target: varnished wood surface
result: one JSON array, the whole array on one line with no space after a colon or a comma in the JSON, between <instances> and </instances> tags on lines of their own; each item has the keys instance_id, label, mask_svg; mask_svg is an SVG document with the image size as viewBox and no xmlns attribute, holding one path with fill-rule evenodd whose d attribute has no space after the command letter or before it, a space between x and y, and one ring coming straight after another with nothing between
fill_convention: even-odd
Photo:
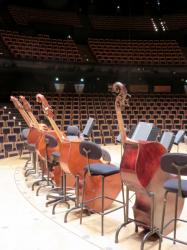
<instances>
[{"instance_id":1,"label":"varnished wood surface","mask_svg":"<svg viewBox=\"0 0 187 250\"><path fill-rule=\"evenodd\" d=\"M26 182L23 173L23 167L27 157L26 156L20 159L17 157L0 160L0 195L1 199L0 212L0 233L1 237L0 244L0 249L5 250L62 250L78 249L82 250L87 249L91 250L98 249L113 250L111 249L122 250L139 250L141 240L143 236L143 230L136 234L134 231L134 224L130 224L120 232L118 245L114 243L115 232L117 228L122 222L122 210L119 210L106 216L104 225L105 229L105 236L100 236L100 216L94 214L83 218L83 224L79 226L79 213L71 213L68 218L68 223L63 223L66 206L61 206L57 207L55 216L51 212L51 207L45 208L45 195L47 190L43 190L38 197L31 190L31 185L33 178L29 177ZM120 161L121 151L120 145L114 145L105 147L111 152L112 162L119 165ZM171 241L164 240L162 249L167 250L187 250L187 246L179 244L173 245ZM186 240L187 225L180 223L178 226L178 235L182 240ZM154 250L158 249L158 241L149 241L145 246L145 250L149 249ZM181 217L187 218L187 205L185 201L185 205ZM180 148L180 152L187 152L187 145L181 143ZM176 146L173 146L172 151L176 152ZM133 198L131 204L133 205Z\"/></svg>"}]
</instances>

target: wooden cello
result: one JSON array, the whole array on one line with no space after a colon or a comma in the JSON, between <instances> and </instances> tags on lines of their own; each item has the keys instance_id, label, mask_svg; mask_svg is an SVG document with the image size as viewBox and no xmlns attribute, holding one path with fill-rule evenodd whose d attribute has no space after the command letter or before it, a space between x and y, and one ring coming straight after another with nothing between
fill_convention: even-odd
<instances>
[{"instance_id":1,"label":"wooden cello","mask_svg":"<svg viewBox=\"0 0 187 250\"><path fill-rule=\"evenodd\" d=\"M45 115L49 121L53 130L53 134L57 140L58 142L58 147L57 152L60 152L61 145L63 142L63 141L67 140L67 138L64 132L59 129L56 123L53 118L54 116L52 109L52 108L48 103L47 99L41 94L37 94L36 96L36 100L37 102L42 104L42 108ZM61 172L61 168L56 166L54 172L55 170L55 178L58 179L60 178L62 174ZM70 177L68 178L67 179L67 186L70 187L74 185L74 180ZM60 183L58 180L58 185L59 187ZM57 184L57 179L56 182Z\"/></svg>"},{"instance_id":2,"label":"wooden cello","mask_svg":"<svg viewBox=\"0 0 187 250\"><path fill-rule=\"evenodd\" d=\"M35 145L36 143L36 148L40 158L43 160L45 160L46 156L46 147L45 136L46 134L55 135L54 131L49 128L44 124L40 124L37 120L33 114L31 106L24 96L20 96L20 100L22 101L25 111L28 115L30 118L32 122L32 126L30 128L30 132L27 139L29 144L30 143L34 141ZM52 153L58 151L58 144L56 147L52 148L48 147L47 152L48 157L50 158Z\"/></svg>"},{"instance_id":3,"label":"wooden cello","mask_svg":"<svg viewBox=\"0 0 187 250\"><path fill-rule=\"evenodd\" d=\"M133 208L134 216L134 220L137 226L142 226L145 228L149 228L153 227L159 229L161 225L161 209L163 202L164 196L164 192L163 183L167 180L171 178L176 178L169 174L162 171L160 167L160 158L163 154L167 152L164 146L158 142L144 141L138 141L129 139L126 135L126 131L124 127L121 111L126 101L128 96L127 91L124 85L119 82L113 83L113 91L118 94L116 98L115 105L119 128L121 134L122 142L124 147L124 151L121 162L120 166L120 170L122 179L129 189L135 191L135 202ZM173 217L174 211L174 203L175 195L171 194L168 199L168 203L166 223L170 221ZM172 223L167 227L167 231L165 230L164 234L167 234L173 230L173 225ZM178 210L178 216L181 212L183 207L183 201L181 198L180 203ZM154 197L154 200L151 198ZM154 213L151 212L154 210Z\"/></svg>"},{"instance_id":4,"label":"wooden cello","mask_svg":"<svg viewBox=\"0 0 187 250\"><path fill-rule=\"evenodd\" d=\"M22 105L16 97L12 96L11 95L10 99L13 103L16 109L18 110L25 121L28 127L31 127L32 125L32 121L31 119L24 109L23 105Z\"/></svg>"},{"instance_id":5,"label":"wooden cello","mask_svg":"<svg viewBox=\"0 0 187 250\"><path fill-rule=\"evenodd\" d=\"M80 142L82 141L82 138L78 137L70 141L67 137L65 140L61 138L60 130L53 120L53 115L52 110L42 95L38 94L37 98L44 105L43 109L47 112L48 118L50 122L57 134L61 142L60 147L60 164L62 169L65 173L69 173L75 176L79 175L80 182L79 189L83 188L82 187L82 183L84 172L84 168L87 163L87 158L81 155L79 149ZM85 194L85 200L88 200L100 195L101 191L101 178L97 176L95 177L90 177L88 174L87 178L87 182ZM106 178L105 185L105 195L114 198L116 198L119 193L121 189L120 175L118 174ZM91 208L97 211L101 211L101 202L97 199L92 202L88 203L89 208ZM104 209L109 209L112 203L112 200L105 199ZM90 160L90 163L97 162L94 160ZM99 161L102 162L102 159Z\"/></svg>"}]
</instances>

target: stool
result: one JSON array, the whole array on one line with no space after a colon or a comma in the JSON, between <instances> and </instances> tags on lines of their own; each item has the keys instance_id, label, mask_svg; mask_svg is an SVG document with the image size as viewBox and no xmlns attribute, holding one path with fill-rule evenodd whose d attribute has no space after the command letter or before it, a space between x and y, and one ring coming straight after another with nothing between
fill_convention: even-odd
<instances>
[{"instance_id":1,"label":"stool","mask_svg":"<svg viewBox=\"0 0 187 250\"><path fill-rule=\"evenodd\" d=\"M36 191L36 195L38 196L41 189L41 188L49 186L53 186L54 185L52 181L49 176L49 161L47 151L48 147L52 148L57 146L58 143L55 137L49 134L45 134L45 144L46 142L45 149L46 150L45 157L45 161L42 161L42 164L45 164L45 166L47 170L47 176L48 177L44 176L44 171L42 171L42 174L41 179L40 179L36 181L32 184L32 190L34 190L34 186L39 185L39 186ZM44 184L45 183L47 184Z\"/></svg>"},{"instance_id":2,"label":"stool","mask_svg":"<svg viewBox=\"0 0 187 250\"><path fill-rule=\"evenodd\" d=\"M56 187L50 190L47 195L47 199L51 199L50 201L46 202L46 206L51 205L49 204L54 204L52 210L52 214L55 214L55 209L58 204L62 204L62 203L66 204L69 209L70 207L70 206L68 202L69 200L73 200L73 194L67 193L66 176L66 174L65 173L61 171L61 185L60 187ZM53 162L57 163L59 162L60 154L59 152L53 152L52 154ZM68 188L68 190L72 190L72 188Z\"/></svg>"},{"instance_id":3,"label":"stool","mask_svg":"<svg viewBox=\"0 0 187 250\"><path fill-rule=\"evenodd\" d=\"M121 180L122 193L122 197L123 201L121 201L105 195L105 178L112 175L118 174L120 173L120 169L113 165L108 163L109 164L99 163L91 163L90 165L90 159L98 160L104 155L100 146L92 142L86 141L84 141L80 143L80 153L87 158L88 162L88 163L85 167L83 181L82 195L82 199L80 205L81 209L80 220L80 224L82 224L83 210L85 208L87 208L86 205L94 200L99 199L101 199L101 212L92 209L91 211L97 213L102 216L101 217L101 235L104 235L104 216L121 208L123 208L124 210L124 219L125 221L125 206L124 193L123 184ZM90 176L101 176L102 185L101 191L101 195L88 200L83 199L85 195L86 181L86 177L89 173ZM118 207L105 212L104 209L104 201L105 199L109 199L117 202L121 204L122 205Z\"/></svg>"},{"instance_id":4,"label":"stool","mask_svg":"<svg viewBox=\"0 0 187 250\"><path fill-rule=\"evenodd\" d=\"M36 148L35 144L27 144L26 146L29 151L30 155L30 157L26 162L24 167L25 171L24 175L26 176L24 177L28 177L31 174L36 174L36 167L37 157ZM28 165L31 160L32 166L31 168L28 168Z\"/></svg>"},{"instance_id":5,"label":"stool","mask_svg":"<svg viewBox=\"0 0 187 250\"><path fill-rule=\"evenodd\" d=\"M182 179L181 177L183 176L187 176L187 154L181 153L165 153L161 158L161 166L162 170L171 174L177 175L178 178L174 179L170 179L164 182L165 193L164 198L164 203L163 207L162 218L160 234L161 235L159 243L159 249L161 249L162 238L165 238L173 241L174 245L177 242L187 245L187 242L182 241L176 238L177 226L177 221L187 222L187 220L185 220L178 218L177 213L179 205L179 199L180 197L184 199L187 198L187 180ZM165 226L164 224L165 214L167 202L167 197L169 193L173 193L176 195L175 202L175 209L173 219L169 221ZM172 223L173 221L174 223L174 234L172 239L172 237L164 236L163 234L163 230Z\"/></svg>"}]
</instances>

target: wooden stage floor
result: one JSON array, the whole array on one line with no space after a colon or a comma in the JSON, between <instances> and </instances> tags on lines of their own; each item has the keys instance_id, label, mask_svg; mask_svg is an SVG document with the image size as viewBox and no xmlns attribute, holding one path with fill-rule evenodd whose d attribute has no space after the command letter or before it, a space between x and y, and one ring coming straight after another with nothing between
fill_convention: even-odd
<instances>
[{"instance_id":1,"label":"wooden stage floor","mask_svg":"<svg viewBox=\"0 0 187 250\"><path fill-rule=\"evenodd\" d=\"M84 217L82 226L79 223L79 213L71 213L68 218L68 223L64 223L64 215L67 208L61 205L57 207L55 215L52 215L52 206L45 207L46 197L46 190L43 189L37 197L31 189L31 184L33 180L30 176L26 182L23 173L23 167L27 159L27 155L22 158L16 157L0 160L0 195L1 199L0 212L0 250L71 250L69 249L90 250L103 249L108 250L136 250L140 249L140 245L143 235L143 230L139 230L139 233L135 233L133 223L129 224L126 228L122 229L119 236L119 244L114 243L115 231L122 222L123 218L121 209L106 216L104 225L105 231L105 236L100 236L100 216L94 213L90 216ZM104 146L110 151L112 158L112 162L119 165L121 156L121 150L120 145ZM162 249L167 250L187 250L187 246L178 243L174 245L171 241L164 239ZM178 236L183 240L187 240L187 225L183 224L178 224ZM158 249L158 240L151 240L146 243L144 250L154 250ZM180 152L187 152L187 145L181 143L180 148ZM187 217L187 205L185 204L181 217ZM176 147L173 145L172 151L176 152Z\"/></svg>"}]
</instances>

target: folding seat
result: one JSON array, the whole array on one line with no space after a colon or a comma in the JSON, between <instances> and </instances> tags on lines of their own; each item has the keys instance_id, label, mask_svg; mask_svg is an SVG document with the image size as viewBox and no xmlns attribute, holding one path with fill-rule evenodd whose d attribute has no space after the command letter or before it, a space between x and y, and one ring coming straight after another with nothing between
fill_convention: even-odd
<instances>
[{"instance_id":1,"label":"folding seat","mask_svg":"<svg viewBox=\"0 0 187 250\"><path fill-rule=\"evenodd\" d=\"M113 143L114 139L113 141L113 136L111 135L111 131L108 129L103 129L102 131L103 139L103 143L104 145Z\"/></svg>"},{"instance_id":2,"label":"folding seat","mask_svg":"<svg viewBox=\"0 0 187 250\"><path fill-rule=\"evenodd\" d=\"M8 153L13 151L14 147L13 148L13 143L9 142L4 142L3 145L5 156L6 157L8 157Z\"/></svg>"},{"instance_id":3,"label":"folding seat","mask_svg":"<svg viewBox=\"0 0 187 250\"><path fill-rule=\"evenodd\" d=\"M170 130L173 128L173 121L171 121L171 120L167 118L166 120L165 118L165 126L164 124L165 129Z\"/></svg>"},{"instance_id":4,"label":"folding seat","mask_svg":"<svg viewBox=\"0 0 187 250\"><path fill-rule=\"evenodd\" d=\"M17 137L16 134L7 134L7 138L8 142L12 142L15 149L15 142L17 141Z\"/></svg>"},{"instance_id":5,"label":"folding seat","mask_svg":"<svg viewBox=\"0 0 187 250\"><path fill-rule=\"evenodd\" d=\"M4 150L3 146L4 140L4 135L0 134L0 151L3 151Z\"/></svg>"},{"instance_id":6,"label":"folding seat","mask_svg":"<svg viewBox=\"0 0 187 250\"><path fill-rule=\"evenodd\" d=\"M56 122L57 126L61 126L62 124L62 119L55 119L55 124Z\"/></svg>"},{"instance_id":7,"label":"folding seat","mask_svg":"<svg viewBox=\"0 0 187 250\"><path fill-rule=\"evenodd\" d=\"M9 127L13 128L15 125L15 120L6 120L6 126Z\"/></svg>"},{"instance_id":8,"label":"folding seat","mask_svg":"<svg viewBox=\"0 0 187 250\"><path fill-rule=\"evenodd\" d=\"M99 130L93 130L92 133L93 141L98 144L102 144L103 143L102 134L101 136L101 131Z\"/></svg>"},{"instance_id":9,"label":"folding seat","mask_svg":"<svg viewBox=\"0 0 187 250\"><path fill-rule=\"evenodd\" d=\"M2 127L4 127L4 121L0 120L0 133L2 133Z\"/></svg>"},{"instance_id":10,"label":"folding seat","mask_svg":"<svg viewBox=\"0 0 187 250\"><path fill-rule=\"evenodd\" d=\"M4 134L4 138L6 142L7 140L7 134L10 134L11 132L11 128L9 127L2 127L2 133Z\"/></svg>"},{"instance_id":11,"label":"folding seat","mask_svg":"<svg viewBox=\"0 0 187 250\"><path fill-rule=\"evenodd\" d=\"M173 128L177 130L180 130L182 128L182 124L181 119L175 118L173 120Z\"/></svg>"},{"instance_id":12,"label":"folding seat","mask_svg":"<svg viewBox=\"0 0 187 250\"><path fill-rule=\"evenodd\" d=\"M0 159L4 159L5 157L5 156L4 152L0 152Z\"/></svg>"},{"instance_id":13,"label":"folding seat","mask_svg":"<svg viewBox=\"0 0 187 250\"><path fill-rule=\"evenodd\" d=\"M71 120L71 124L74 125L76 125L80 127L80 120L75 118L72 118Z\"/></svg>"},{"instance_id":14,"label":"folding seat","mask_svg":"<svg viewBox=\"0 0 187 250\"><path fill-rule=\"evenodd\" d=\"M9 115L7 114L5 115L1 115L1 119L4 121L7 121L9 119Z\"/></svg>"}]
</instances>

